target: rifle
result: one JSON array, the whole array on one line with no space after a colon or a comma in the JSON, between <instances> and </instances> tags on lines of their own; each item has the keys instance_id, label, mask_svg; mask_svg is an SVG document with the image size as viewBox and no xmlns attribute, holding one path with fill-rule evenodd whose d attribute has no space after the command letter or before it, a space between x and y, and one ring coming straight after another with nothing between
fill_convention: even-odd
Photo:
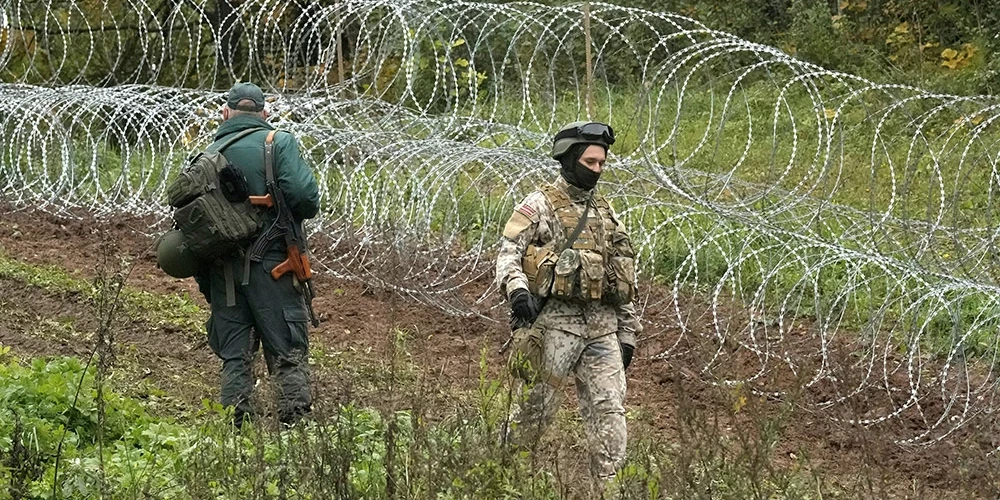
<instances>
[{"instance_id":1,"label":"rifle","mask_svg":"<svg viewBox=\"0 0 1000 500\"><path fill-rule=\"evenodd\" d=\"M271 269L271 277L276 280L288 272L292 272L294 277L301 285L298 289L303 295L312 326L319 327L319 321L314 312L312 302L315 295L311 280L312 274L308 256L307 241L300 225L295 220L277 184L276 176L274 172L273 141L276 131L272 130L266 137L264 149L267 195L262 196L249 196L251 204L268 208L275 207L277 216L267 234L283 233L285 239L287 259Z\"/></svg>"}]
</instances>

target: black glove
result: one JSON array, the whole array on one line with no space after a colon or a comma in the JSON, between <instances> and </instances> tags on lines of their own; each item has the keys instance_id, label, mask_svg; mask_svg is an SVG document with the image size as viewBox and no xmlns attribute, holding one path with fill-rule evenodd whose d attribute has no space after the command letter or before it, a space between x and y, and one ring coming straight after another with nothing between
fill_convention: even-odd
<instances>
[{"instance_id":1,"label":"black glove","mask_svg":"<svg viewBox=\"0 0 1000 500\"><path fill-rule=\"evenodd\" d=\"M526 290L522 288L518 288L510 295L511 309L511 320L512 324L515 328L529 325L534 322L538 314L537 305L532 295Z\"/></svg>"},{"instance_id":2,"label":"black glove","mask_svg":"<svg viewBox=\"0 0 1000 500\"><path fill-rule=\"evenodd\" d=\"M634 352L634 347L628 344L624 344L620 343L621 353L622 353L623 369L627 370L632 360Z\"/></svg>"}]
</instances>

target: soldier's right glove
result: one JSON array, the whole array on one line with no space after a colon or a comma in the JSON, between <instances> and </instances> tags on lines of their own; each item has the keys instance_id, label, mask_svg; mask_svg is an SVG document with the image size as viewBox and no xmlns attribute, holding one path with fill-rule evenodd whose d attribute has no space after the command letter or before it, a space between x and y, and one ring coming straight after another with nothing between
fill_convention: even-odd
<instances>
[{"instance_id":1,"label":"soldier's right glove","mask_svg":"<svg viewBox=\"0 0 1000 500\"><path fill-rule=\"evenodd\" d=\"M511 320L512 324L515 328L529 326L534 322L538 314L537 305L531 293L522 288L518 288L510 295L511 309Z\"/></svg>"},{"instance_id":2,"label":"soldier's right glove","mask_svg":"<svg viewBox=\"0 0 1000 500\"><path fill-rule=\"evenodd\" d=\"M628 344L620 343L621 350L623 363L623 370L627 370L632 360L634 352L634 347Z\"/></svg>"}]
</instances>

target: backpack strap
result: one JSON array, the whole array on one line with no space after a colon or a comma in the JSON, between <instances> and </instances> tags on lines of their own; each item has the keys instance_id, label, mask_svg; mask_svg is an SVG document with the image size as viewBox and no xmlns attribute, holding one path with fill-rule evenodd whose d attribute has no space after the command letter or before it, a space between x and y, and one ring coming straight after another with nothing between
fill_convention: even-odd
<instances>
[{"instance_id":1,"label":"backpack strap","mask_svg":"<svg viewBox=\"0 0 1000 500\"><path fill-rule=\"evenodd\" d=\"M268 130L262 127L256 127L254 128L248 129L241 131L237 133L232 137L228 139L217 148L213 150L211 148L207 148L210 150L221 154L224 150L237 141L247 136L252 133L263 130Z\"/></svg>"}]
</instances>

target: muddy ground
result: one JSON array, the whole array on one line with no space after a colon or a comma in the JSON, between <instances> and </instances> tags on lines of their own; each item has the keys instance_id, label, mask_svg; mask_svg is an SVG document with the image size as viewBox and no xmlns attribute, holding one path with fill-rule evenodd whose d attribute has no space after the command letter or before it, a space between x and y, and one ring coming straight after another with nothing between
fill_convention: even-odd
<instances>
[{"instance_id":1,"label":"muddy ground","mask_svg":"<svg viewBox=\"0 0 1000 500\"><path fill-rule=\"evenodd\" d=\"M912 449L893 444L892 437L918 426L906 415L871 430L836 421L833 413L815 410L815 393L778 400L718 387L699 370L714 347L692 344L673 351L684 353L665 361L651 358L679 336L663 330L648 332L628 373L628 411L634 422L630 430L640 429L663 443L678 443L692 431L692 420L734 436L765 421L781 422L780 436L769 457L776 465L788 465L803 459L822 481L868 497L922 498L934 495L939 498L996 497L995 461L985 455L996 446L990 421L980 420L932 447ZM407 363L418 368L429 396L446 408L455 395L473 392L479 380L481 355L487 355L489 375L500 377L498 348L508 336L501 322L485 318L449 316L436 308L361 283L319 275L314 280L319 295L313 304L322 321L310 337L324 359L314 360L315 392L320 405L358 398L380 398L379 404L405 404L406 399L379 391L371 381L363 388L367 366L378 366L402 352ZM126 286L158 294L185 294L208 310L193 281L174 279L156 269L150 220L123 215L99 221L81 212L71 219L33 211L17 211L0 209L0 251L9 258L32 264L57 266L82 279L91 279L124 256L133 264ZM199 407L202 399L216 399L218 362L204 341L204 333L139 319L126 320L113 330L121 384L165 410L180 414ZM77 293L57 293L13 279L0 279L0 342L21 357L56 355L88 356L94 347L93 334L99 323L93 302ZM794 387L794 374L777 371L767 376L778 386ZM393 347L395 330L406 332L403 351ZM564 408L572 415L573 396L569 386ZM683 306L693 311L704 306L691 299ZM646 311L648 318L665 315L667 311ZM750 359L745 370L756 369Z\"/></svg>"}]
</instances>

